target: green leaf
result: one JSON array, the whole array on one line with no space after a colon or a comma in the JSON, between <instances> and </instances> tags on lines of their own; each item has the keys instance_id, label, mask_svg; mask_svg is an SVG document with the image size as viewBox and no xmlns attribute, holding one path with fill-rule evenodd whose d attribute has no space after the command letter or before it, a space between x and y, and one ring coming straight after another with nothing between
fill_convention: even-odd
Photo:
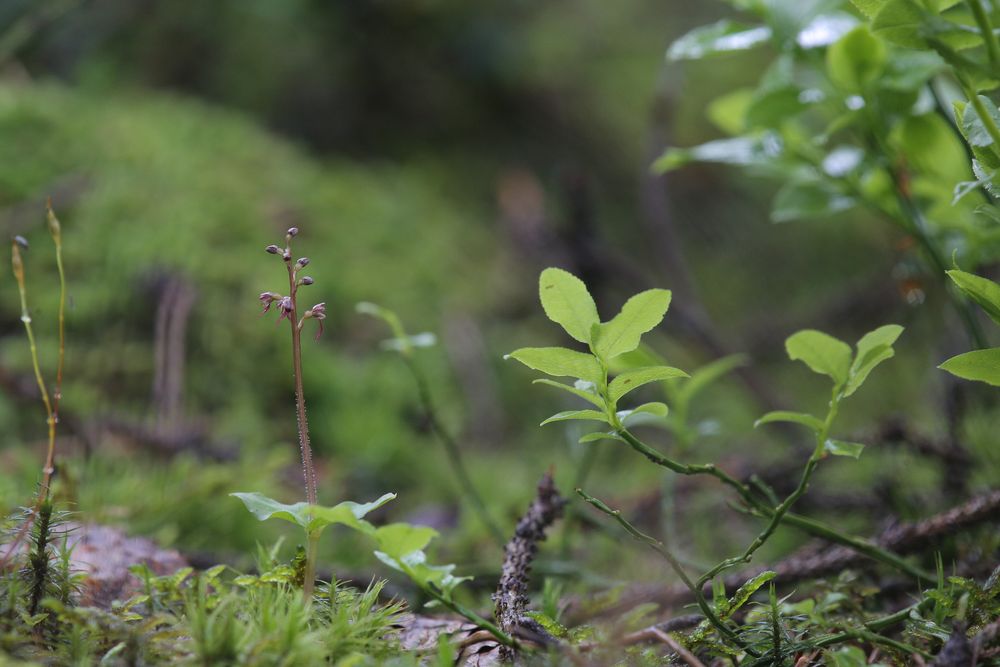
<instances>
[{"instance_id":1,"label":"green leaf","mask_svg":"<svg viewBox=\"0 0 1000 667\"><path fill-rule=\"evenodd\" d=\"M416 583L423 588L435 588L447 599L451 599L451 592L456 586L471 577L456 577L452 575L455 565L434 566L427 563L427 557L423 550L437 534L432 528L397 523L381 527L373 533L378 547L375 554L378 559L390 567L406 574Z\"/></svg>"},{"instance_id":2,"label":"green leaf","mask_svg":"<svg viewBox=\"0 0 1000 667\"><path fill-rule=\"evenodd\" d=\"M873 18L881 7L886 4L888 0L851 0L854 5L868 18Z\"/></svg>"},{"instance_id":3,"label":"green leaf","mask_svg":"<svg viewBox=\"0 0 1000 667\"><path fill-rule=\"evenodd\" d=\"M683 383L678 393L678 397L688 403L692 398L706 387L735 369L747 365L749 361L749 356L742 354L734 354L714 360L691 373L690 379Z\"/></svg>"},{"instance_id":4,"label":"green leaf","mask_svg":"<svg viewBox=\"0 0 1000 667\"><path fill-rule=\"evenodd\" d=\"M605 360L609 360L621 354L635 350L638 346L642 335L657 326L662 320L669 307L671 299L671 291L662 289L650 289L635 295L626 302L619 313L609 322L595 325L592 334L592 344L597 355Z\"/></svg>"},{"instance_id":5,"label":"green leaf","mask_svg":"<svg viewBox=\"0 0 1000 667\"><path fill-rule=\"evenodd\" d=\"M579 420L600 421L608 424L608 419L605 413L593 410L572 410L560 412L544 420L540 425L543 426L553 422L573 420Z\"/></svg>"},{"instance_id":6,"label":"green leaf","mask_svg":"<svg viewBox=\"0 0 1000 667\"><path fill-rule=\"evenodd\" d=\"M883 326L864 335L857 343L857 352L849 372L849 379L845 387L844 397L852 395L864 382L873 369L883 361L893 357L895 353L892 346L904 330L902 326L891 324Z\"/></svg>"},{"instance_id":7,"label":"green leaf","mask_svg":"<svg viewBox=\"0 0 1000 667\"><path fill-rule=\"evenodd\" d=\"M860 93L879 76L885 67L888 56L887 48L881 39L872 34L867 27L862 25L852 30L828 48L826 56L827 73L834 84L846 91L853 93Z\"/></svg>"},{"instance_id":8,"label":"green leaf","mask_svg":"<svg viewBox=\"0 0 1000 667\"><path fill-rule=\"evenodd\" d=\"M909 164L921 173L951 182L968 178L970 174L966 149L951 127L949 122L936 113L929 113L916 116L909 116L892 131L891 142L898 148Z\"/></svg>"},{"instance_id":9,"label":"green leaf","mask_svg":"<svg viewBox=\"0 0 1000 667\"><path fill-rule=\"evenodd\" d=\"M946 272L952 280L964 294L974 300L987 314L995 322L1000 325L1000 285L991 280L959 270L950 270Z\"/></svg>"},{"instance_id":10,"label":"green leaf","mask_svg":"<svg viewBox=\"0 0 1000 667\"><path fill-rule=\"evenodd\" d=\"M400 319L395 312L371 302L359 302L355 307L356 311L362 314L366 314L382 320L389 326L395 339L405 339L407 335Z\"/></svg>"},{"instance_id":11,"label":"green leaf","mask_svg":"<svg viewBox=\"0 0 1000 667\"><path fill-rule=\"evenodd\" d=\"M425 549L434 538L438 536L438 532L432 528L424 526L417 526L406 523L394 523L378 528L375 532L374 536L379 549L392 558L403 558L409 554Z\"/></svg>"},{"instance_id":12,"label":"green leaf","mask_svg":"<svg viewBox=\"0 0 1000 667\"><path fill-rule=\"evenodd\" d=\"M867 667L869 664L867 655L862 649L855 646L847 646L826 652L825 661L826 667Z\"/></svg>"},{"instance_id":13,"label":"green leaf","mask_svg":"<svg viewBox=\"0 0 1000 667\"><path fill-rule=\"evenodd\" d=\"M528 367L553 376L561 376L578 378L597 385L603 381L604 375L599 362L592 355L560 347L546 347L544 348L522 348L509 354L505 358L513 358Z\"/></svg>"},{"instance_id":14,"label":"green leaf","mask_svg":"<svg viewBox=\"0 0 1000 667\"><path fill-rule=\"evenodd\" d=\"M759 136L743 136L711 141L694 147L686 148L669 147L653 164L653 171L664 173L680 167L691 162L706 162L744 166L759 165L766 165L781 154L782 139L774 133L769 132Z\"/></svg>"},{"instance_id":15,"label":"green leaf","mask_svg":"<svg viewBox=\"0 0 1000 667\"><path fill-rule=\"evenodd\" d=\"M766 26L749 26L724 19L713 24L702 26L694 29L673 42L667 52L667 58L672 61L701 59L706 57L751 49L768 41L771 37L771 29Z\"/></svg>"},{"instance_id":16,"label":"green leaf","mask_svg":"<svg viewBox=\"0 0 1000 667\"><path fill-rule=\"evenodd\" d=\"M824 425L822 421L814 416L809 414L790 411L773 411L764 415L753 424L755 428L761 425L770 423L779 422L795 423L803 425L817 433L823 429Z\"/></svg>"},{"instance_id":17,"label":"green leaf","mask_svg":"<svg viewBox=\"0 0 1000 667\"><path fill-rule=\"evenodd\" d=\"M541 384L557 388L575 395L586 400L601 409L606 408L603 399L592 390L594 385L588 382L578 381L577 384L587 387L587 390L578 386L571 386L558 382L543 378L533 380L533 384Z\"/></svg>"},{"instance_id":18,"label":"green leaf","mask_svg":"<svg viewBox=\"0 0 1000 667\"><path fill-rule=\"evenodd\" d=\"M643 385L651 382L673 378L689 377L687 373L679 369L667 366L651 366L625 371L613 379L608 386L609 397L612 403L616 403L622 397L631 391Z\"/></svg>"},{"instance_id":19,"label":"green leaf","mask_svg":"<svg viewBox=\"0 0 1000 667\"><path fill-rule=\"evenodd\" d=\"M284 504L258 493L233 493L229 495L239 498L253 515L262 521L272 518L276 518L297 524L310 534L323 530L326 526L337 523L345 525L370 535L374 529L369 523L361 520L366 514L380 507L396 497L393 493L385 494L373 502L362 504L346 501L332 507L327 507L300 502L292 504Z\"/></svg>"},{"instance_id":20,"label":"green leaf","mask_svg":"<svg viewBox=\"0 0 1000 667\"><path fill-rule=\"evenodd\" d=\"M776 577L776 572L772 571L765 571L755 576L742 585L726 603L722 605L719 610L719 614L722 620L726 620L749 600L751 596L765 584Z\"/></svg>"},{"instance_id":21,"label":"green leaf","mask_svg":"<svg viewBox=\"0 0 1000 667\"><path fill-rule=\"evenodd\" d=\"M838 386L847 380L852 358L851 348L845 343L825 333L814 330L803 330L794 334L786 340L786 350L790 359L803 361L814 372L830 376Z\"/></svg>"},{"instance_id":22,"label":"green leaf","mask_svg":"<svg viewBox=\"0 0 1000 667\"><path fill-rule=\"evenodd\" d=\"M840 191L834 183L824 179L811 177L791 179L779 189L772 204L771 220L776 223L783 223L798 220L818 219L827 217L834 213L851 209L857 205L857 199Z\"/></svg>"},{"instance_id":23,"label":"green leaf","mask_svg":"<svg viewBox=\"0 0 1000 667\"><path fill-rule=\"evenodd\" d=\"M626 426L630 426L649 422L660 421L668 415L669 411L668 406L661 402L650 402L641 405L633 409L619 411L617 414L618 419Z\"/></svg>"},{"instance_id":24,"label":"green leaf","mask_svg":"<svg viewBox=\"0 0 1000 667\"><path fill-rule=\"evenodd\" d=\"M893 43L903 46L919 49L926 48L926 43L921 33L921 28L924 21L924 10L911 0L887 0L879 7L872 20L872 29L874 33Z\"/></svg>"},{"instance_id":25,"label":"green leaf","mask_svg":"<svg viewBox=\"0 0 1000 667\"><path fill-rule=\"evenodd\" d=\"M988 170L1000 168L1000 157L997 152L1000 148L995 146L991 136L978 112L973 104L957 103L955 105L956 117L961 118L961 131L972 150L977 160ZM978 96L994 124L1000 126L1000 110L986 96Z\"/></svg>"},{"instance_id":26,"label":"green leaf","mask_svg":"<svg viewBox=\"0 0 1000 667\"><path fill-rule=\"evenodd\" d=\"M991 349L971 351L951 358L939 366L939 368L964 379L978 381L990 384L994 386L1000 386L1000 348L991 348Z\"/></svg>"},{"instance_id":27,"label":"green leaf","mask_svg":"<svg viewBox=\"0 0 1000 667\"><path fill-rule=\"evenodd\" d=\"M824 448L827 453L837 456L844 456L858 459L866 445L861 443L851 442L832 439L828 439L824 444Z\"/></svg>"},{"instance_id":28,"label":"green leaf","mask_svg":"<svg viewBox=\"0 0 1000 667\"><path fill-rule=\"evenodd\" d=\"M579 342L589 343L592 326L600 321L595 303L584 284L580 279L568 272L557 268L547 268L540 274L539 287L540 300L546 315L549 319L561 325L568 334Z\"/></svg>"},{"instance_id":29,"label":"green leaf","mask_svg":"<svg viewBox=\"0 0 1000 667\"><path fill-rule=\"evenodd\" d=\"M746 130L746 113L755 96L755 90L748 88L741 88L733 91L717 98L710 103L707 108L707 114L710 120L725 133L731 135L736 135Z\"/></svg>"},{"instance_id":30,"label":"green leaf","mask_svg":"<svg viewBox=\"0 0 1000 667\"><path fill-rule=\"evenodd\" d=\"M624 441L623 438L614 432L603 432L599 431L584 435L577 441L580 443L586 443L609 439L609 440Z\"/></svg>"}]
</instances>

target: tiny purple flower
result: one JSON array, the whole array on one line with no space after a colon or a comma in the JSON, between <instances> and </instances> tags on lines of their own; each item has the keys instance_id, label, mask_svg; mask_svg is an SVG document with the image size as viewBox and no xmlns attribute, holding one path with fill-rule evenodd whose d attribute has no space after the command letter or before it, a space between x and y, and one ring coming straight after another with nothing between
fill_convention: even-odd
<instances>
[{"instance_id":1,"label":"tiny purple flower","mask_svg":"<svg viewBox=\"0 0 1000 667\"><path fill-rule=\"evenodd\" d=\"M326 317L326 311L325 302L321 302L313 306L306 314L306 316L317 320L318 324L318 330L315 339L318 340L323 332L323 321Z\"/></svg>"},{"instance_id":2,"label":"tiny purple flower","mask_svg":"<svg viewBox=\"0 0 1000 667\"><path fill-rule=\"evenodd\" d=\"M263 313L268 313L274 301L281 299L281 295L271 292L264 292L260 294L259 299L263 307Z\"/></svg>"},{"instance_id":3,"label":"tiny purple flower","mask_svg":"<svg viewBox=\"0 0 1000 667\"><path fill-rule=\"evenodd\" d=\"M279 316L278 321L279 323L284 319L289 319L291 322L293 311L293 303L291 297L285 296L280 299L278 306L279 310Z\"/></svg>"}]
</instances>

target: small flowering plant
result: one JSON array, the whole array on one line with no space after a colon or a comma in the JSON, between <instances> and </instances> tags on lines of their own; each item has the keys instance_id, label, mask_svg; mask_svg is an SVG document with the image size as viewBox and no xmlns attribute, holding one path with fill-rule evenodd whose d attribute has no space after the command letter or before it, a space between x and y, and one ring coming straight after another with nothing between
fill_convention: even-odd
<instances>
[{"instance_id":1,"label":"small flowering plant","mask_svg":"<svg viewBox=\"0 0 1000 667\"><path fill-rule=\"evenodd\" d=\"M299 314L298 291L300 287L313 285L314 279L300 273L311 261L305 256L292 262L291 242L300 232L294 226L286 231L284 248L271 244L264 249L268 254L281 256L285 264L288 277L288 293L264 292L258 296L265 315L274 307L278 312L278 323L287 320L291 328L297 423L302 461L306 501L292 504L285 504L258 493L233 493L258 520L278 519L298 525L307 537L306 557L303 590L307 602L312 600L314 587L319 537L327 527L337 524L350 528L371 538L376 546L374 554L384 564L407 575L425 594L485 629L506 645L514 645L514 640L492 623L464 607L452 597L454 589L469 578L453 575L454 565L431 565L424 550L437 534L432 528L395 522L377 528L363 518L396 497L394 493L387 493L369 503L342 502L332 507L318 505L316 479L306 417L302 371L301 333L307 320L317 320L317 340L322 332L327 310L323 301Z\"/></svg>"},{"instance_id":2,"label":"small flowering plant","mask_svg":"<svg viewBox=\"0 0 1000 667\"><path fill-rule=\"evenodd\" d=\"M326 311L325 302L318 303L299 314L299 288L314 284L314 278L301 273L310 263L308 256L292 260L292 240L300 233L297 227L287 229L283 248L273 244L264 248L267 253L281 257L287 270L288 282L287 294L265 291L258 296L265 315L274 307L278 313L277 324L287 320L291 328L293 370L295 389L297 426L302 464L306 501L289 506L257 493L238 493L232 494L241 500L250 511L261 520L276 518L294 522L304 530L308 542L304 591L307 599L311 599L314 586L318 541L323 530L329 525L340 524L356 528L368 525L360 520L367 513L394 498L394 494L386 494L370 504L343 502L334 507L324 507L317 504L317 483L307 422L302 374L302 356L301 333L308 320L316 320L317 326L316 339L322 334Z\"/></svg>"}]
</instances>

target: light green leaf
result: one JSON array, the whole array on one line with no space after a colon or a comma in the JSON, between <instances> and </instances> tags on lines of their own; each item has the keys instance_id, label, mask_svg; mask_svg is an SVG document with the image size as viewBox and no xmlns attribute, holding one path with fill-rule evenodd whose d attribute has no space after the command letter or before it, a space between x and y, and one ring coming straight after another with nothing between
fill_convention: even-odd
<instances>
[{"instance_id":1,"label":"light green leaf","mask_svg":"<svg viewBox=\"0 0 1000 667\"><path fill-rule=\"evenodd\" d=\"M873 369L883 361L893 357L895 353L892 346L903 331L903 327L891 324L883 326L864 335L857 343L857 351L849 373L849 380L845 386L844 397L852 395L864 382Z\"/></svg>"},{"instance_id":2,"label":"light green leaf","mask_svg":"<svg viewBox=\"0 0 1000 667\"><path fill-rule=\"evenodd\" d=\"M976 350L955 356L941 364L939 368L964 379L978 381L990 384L994 386L1000 386L1000 347L983 350Z\"/></svg>"},{"instance_id":3,"label":"light green leaf","mask_svg":"<svg viewBox=\"0 0 1000 667\"><path fill-rule=\"evenodd\" d=\"M783 223L792 221L824 218L836 213L851 209L857 205L857 199L841 192L835 184L827 180L810 177L793 179L784 184L776 194L772 204L771 220L776 223Z\"/></svg>"},{"instance_id":4,"label":"light green leaf","mask_svg":"<svg viewBox=\"0 0 1000 667\"><path fill-rule=\"evenodd\" d=\"M782 138L775 133L769 132L759 136L742 136L716 140L688 148L669 147L653 164L653 170L659 173L664 173L680 167L691 162L705 162L745 166L756 165L766 165L781 154Z\"/></svg>"},{"instance_id":5,"label":"light green leaf","mask_svg":"<svg viewBox=\"0 0 1000 667\"><path fill-rule=\"evenodd\" d=\"M589 391L575 386L571 386L558 382L543 378L533 380L533 384L541 384L561 389L586 400L601 409L606 408L603 399L593 391ZM577 382L590 388L594 386L592 383Z\"/></svg>"},{"instance_id":6,"label":"light green leaf","mask_svg":"<svg viewBox=\"0 0 1000 667\"><path fill-rule=\"evenodd\" d=\"M688 402L703 389L733 370L748 364L750 358L743 354L734 354L714 360L692 372L689 379L681 385L678 396L682 400Z\"/></svg>"},{"instance_id":7,"label":"light green leaf","mask_svg":"<svg viewBox=\"0 0 1000 667\"><path fill-rule=\"evenodd\" d=\"M790 411L773 411L764 415L753 424L755 428L761 425L770 423L779 422L795 423L803 425L817 433L823 429L824 425L822 421L814 416L809 414Z\"/></svg>"},{"instance_id":8,"label":"light green leaf","mask_svg":"<svg viewBox=\"0 0 1000 667\"><path fill-rule=\"evenodd\" d=\"M378 528L373 535L379 548L374 552L377 558L390 567L406 574L416 583L423 588L432 587L438 590L446 599L450 599L452 590L460 583L471 577L455 577L452 573L456 565L445 565L437 566L428 564L426 555L423 550L438 533L430 528L397 523Z\"/></svg>"},{"instance_id":9,"label":"light green leaf","mask_svg":"<svg viewBox=\"0 0 1000 667\"><path fill-rule=\"evenodd\" d=\"M375 531L374 536L379 549L390 557L397 558L402 558L413 552L425 549L432 540L438 536L438 532L432 528L424 526L417 526L406 523L393 523L379 528Z\"/></svg>"},{"instance_id":10,"label":"light green leaf","mask_svg":"<svg viewBox=\"0 0 1000 667\"><path fill-rule=\"evenodd\" d=\"M580 279L568 272L557 268L547 268L540 274L539 287L540 300L547 317L554 322L560 324L569 335L579 342L589 343L592 326L600 321L595 303L584 284Z\"/></svg>"},{"instance_id":11,"label":"light green leaf","mask_svg":"<svg viewBox=\"0 0 1000 667\"><path fill-rule=\"evenodd\" d=\"M676 40L668 49L667 58L673 61L698 59L731 52L747 50L766 42L771 38L771 30L766 26L748 26L724 19L715 23L696 28Z\"/></svg>"},{"instance_id":12,"label":"light green leaf","mask_svg":"<svg viewBox=\"0 0 1000 667\"><path fill-rule=\"evenodd\" d=\"M626 426L630 426L650 422L660 421L668 415L669 410L667 405L661 402L650 402L641 405L633 409L617 411L617 418Z\"/></svg>"},{"instance_id":13,"label":"light green leaf","mask_svg":"<svg viewBox=\"0 0 1000 667\"><path fill-rule=\"evenodd\" d=\"M846 646L834 650L828 651L825 656L825 660L826 667L866 667L869 665L868 658L864 651L860 648L855 646Z\"/></svg>"},{"instance_id":14,"label":"light green leaf","mask_svg":"<svg viewBox=\"0 0 1000 667\"><path fill-rule=\"evenodd\" d=\"M592 355L560 347L547 347L543 348L522 348L509 354L504 358L512 358L533 369L554 376L563 376L577 378L590 382L596 385L603 381L603 372L599 363Z\"/></svg>"},{"instance_id":15,"label":"light green leaf","mask_svg":"<svg viewBox=\"0 0 1000 667\"><path fill-rule=\"evenodd\" d=\"M738 135L746 129L745 119L747 110L754 99L755 90L748 88L741 88L730 92L715 99L708 105L707 114L710 120L725 133L729 135Z\"/></svg>"},{"instance_id":16,"label":"light green leaf","mask_svg":"<svg viewBox=\"0 0 1000 667\"><path fill-rule=\"evenodd\" d=\"M893 43L916 49L926 48L926 43L921 33L921 27L924 20L924 10L912 0L886 0L874 15L872 22L872 29L874 33Z\"/></svg>"},{"instance_id":17,"label":"light green leaf","mask_svg":"<svg viewBox=\"0 0 1000 667\"><path fill-rule=\"evenodd\" d=\"M786 340L786 350L790 359L803 361L814 372L830 376L838 386L847 380L852 358L851 348L845 343L827 334L814 330L803 330L794 334Z\"/></svg>"},{"instance_id":18,"label":"light green leaf","mask_svg":"<svg viewBox=\"0 0 1000 667\"><path fill-rule=\"evenodd\" d=\"M861 92L880 75L885 67L888 55L886 47L882 40L871 33L866 26L861 25L855 28L829 47L826 56L827 71L830 78L835 84L847 92L856 93Z\"/></svg>"},{"instance_id":19,"label":"light green leaf","mask_svg":"<svg viewBox=\"0 0 1000 667\"><path fill-rule=\"evenodd\" d=\"M689 377L687 373L679 369L667 366L654 366L635 369L623 372L613 379L608 386L609 399L615 404L622 397L631 391L643 385L651 382L673 378L680 378Z\"/></svg>"},{"instance_id":20,"label":"light green leaf","mask_svg":"<svg viewBox=\"0 0 1000 667\"><path fill-rule=\"evenodd\" d=\"M861 443L851 442L832 439L828 439L824 444L824 448L827 453L837 456L844 456L858 459L866 445Z\"/></svg>"},{"instance_id":21,"label":"light green leaf","mask_svg":"<svg viewBox=\"0 0 1000 667\"><path fill-rule=\"evenodd\" d=\"M605 360L609 360L621 354L635 350L638 346L642 335L657 326L662 320L669 307L671 299L671 291L662 289L650 289L635 295L626 302L619 313L609 322L595 325L592 334L592 342L596 354Z\"/></svg>"},{"instance_id":22,"label":"light green leaf","mask_svg":"<svg viewBox=\"0 0 1000 667\"><path fill-rule=\"evenodd\" d=\"M388 493L373 502L362 504L346 501L332 507L327 507L300 502L292 504L284 504L258 493L232 493L231 495L240 499L251 513L262 521L272 518L281 519L299 525L309 533L315 533L323 530L326 526L337 523L349 526L370 535L374 529L371 525L361 520L366 514L380 507L396 497L394 493Z\"/></svg>"},{"instance_id":23,"label":"light green leaf","mask_svg":"<svg viewBox=\"0 0 1000 667\"><path fill-rule=\"evenodd\" d=\"M571 410L569 411L563 411L549 417L540 424L542 426L553 422L573 420L579 420L600 421L608 424L607 414L593 410Z\"/></svg>"},{"instance_id":24,"label":"light green leaf","mask_svg":"<svg viewBox=\"0 0 1000 667\"><path fill-rule=\"evenodd\" d=\"M369 302L359 302L355 308L358 313L365 314L375 317L384 321L390 328L395 339L406 339L407 335L400 319L395 312L376 304Z\"/></svg>"},{"instance_id":25,"label":"light green leaf","mask_svg":"<svg viewBox=\"0 0 1000 667\"><path fill-rule=\"evenodd\" d=\"M1000 324L1000 285L991 280L959 270L950 270L946 272L952 280L964 294L974 300L987 314L995 322Z\"/></svg>"},{"instance_id":26,"label":"light green leaf","mask_svg":"<svg viewBox=\"0 0 1000 667\"><path fill-rule=\"evenodd\" d=\"M599 431L584 435L577 441L581 444L603 440L607 439L619 441L625 441L616 432L603 432Z\"/></svg>"},{"instance_id":27,"label":"light green leaf","mask_svg":"<svg viewBox=\"0 0 1000 667\"><path fill-rule=\"evenodd\" d=\"M727 619L747 602L753 594L765 584L775 578L777 572L771 571L765 571L755 576L742 585L729 600L720 606L719 614L723 621Z\"/></svg>"},{"instance_id":28,"label":"light green leaf","mask_svg":"<svg viewBox=\"0 0 1000 667\"><path fill-rule=\"evenodd\" d=\"M854 5L868 18L873 18L877 13L880 8L888 2L888 0L851 0Z\"/></svg>"}]
</instances>

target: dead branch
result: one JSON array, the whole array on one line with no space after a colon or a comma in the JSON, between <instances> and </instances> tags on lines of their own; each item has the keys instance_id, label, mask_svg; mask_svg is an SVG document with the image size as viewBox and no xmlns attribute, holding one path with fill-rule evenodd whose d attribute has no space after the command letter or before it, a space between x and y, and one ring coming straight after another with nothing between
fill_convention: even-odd
<instances>
[{"instance_id":1,"label":"dead branch","mask_svg":"<svg viewBox=\"0 0 1000 667\"><path fill-rule=\"evenodd\" d=\"M528 601L527 593L530 570L538 549L538 543L544 540L546 531L561 515L566 502L555 487L551 473L546 473L539 483L535 500L517 524L514 536L507 544L500 580L496 591L493 596L495 607L494 615L501 629L510 635L523 636L525 630L531 635L538 635L543 639L548 635L534 620L526 616ZM514 658L513 650L508 647L501 647L501 658L507 662ZM530 637L537 641L540 637Z\"/></svg>"}]
</instances>

